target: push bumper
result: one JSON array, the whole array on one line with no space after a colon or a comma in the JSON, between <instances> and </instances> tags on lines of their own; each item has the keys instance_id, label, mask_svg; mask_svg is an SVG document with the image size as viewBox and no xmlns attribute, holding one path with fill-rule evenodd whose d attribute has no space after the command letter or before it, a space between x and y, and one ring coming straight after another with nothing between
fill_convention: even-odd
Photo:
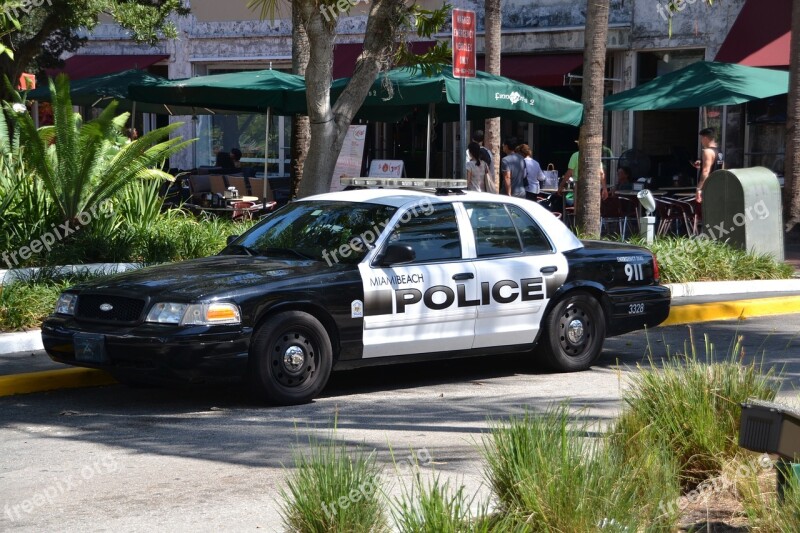
<instances>
[{"instance_id":1,"label":"push bumper","mask_svg":"<svg viewBox=\"0 0 800 533\"><path fill-rule=\"evenodd\" d=\"M71 365L105 370L114 375L152 382L223 382L241 379L246 374L252 329L238 326L195 326L185 327L155 324L144 324L132 327L121 327L79 323L70 317L50 316L42 325L42 339L45 350L54 361ZM89 337L97 344L97 352L88 358L76 353L75 334L80 341Z\"/></svg>"}]
</instances>

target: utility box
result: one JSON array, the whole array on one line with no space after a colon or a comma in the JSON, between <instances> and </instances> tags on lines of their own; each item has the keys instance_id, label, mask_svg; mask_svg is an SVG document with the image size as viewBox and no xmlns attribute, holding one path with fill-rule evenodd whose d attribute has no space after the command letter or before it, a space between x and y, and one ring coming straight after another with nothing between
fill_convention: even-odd
<instances>
[{"instance_id":1,"label":"utility box","mask_svg":"<svg viewBox=\"0 0 800 533\"><path fill-rule=\"evenodd\" d=\"M716 240L727 241L732 245L749 252L772 255L777 261L783 262L784 255L782 201L780 185L776 175L764 166L743 169L717 170L708 177L704 184L702 209L703 215L703 227L699 229L700 233Z\"/></svg>"},{"instance_id":2,"label":"utility box","mask_svg":"<svg viewBox=\"0 0 800 533\"><path fill-rule=\"evenodd\" d=\"M800 461L800 412L788 406L771 402L749 399L742 406L740 426L739 446L752 451L778 455L782 458L791 461Z\"/></svg>"}]
</instances>

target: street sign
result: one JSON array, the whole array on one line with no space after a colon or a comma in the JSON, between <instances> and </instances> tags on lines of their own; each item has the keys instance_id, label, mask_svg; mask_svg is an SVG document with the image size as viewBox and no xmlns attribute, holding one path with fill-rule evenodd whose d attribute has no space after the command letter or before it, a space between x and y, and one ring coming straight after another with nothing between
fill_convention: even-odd
<instances>
[{"instance_id":1,"label":"street sign","mask_svg":"<svg viewBox=\"0 0 800 533\"><path fill-rule=\"evenodd\" d=\"M475 12L470 10L453 9L452 14L452 22L453 76L461 78L474 78L476 74L476 19Z\"/></svg>"}]
</instances>

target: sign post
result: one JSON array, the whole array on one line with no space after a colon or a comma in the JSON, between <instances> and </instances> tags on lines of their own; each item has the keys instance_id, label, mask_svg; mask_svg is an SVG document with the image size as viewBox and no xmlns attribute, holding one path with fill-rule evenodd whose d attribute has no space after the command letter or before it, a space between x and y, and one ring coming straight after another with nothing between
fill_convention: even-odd
<instances>
[{"instance_id":1,"label":"sign post","mask_svg":"<svg viewBox=\"0 0 800 533\"><path fill-rule=\"evenodd\" d=\"M467 114L466 103L466 78L474 78L476 74L476 52L475 48L476 36L476 19L474 11L468 10L454 9L452 13L452 23L453 75L460 79L460 141L459 145L460 149L459 164L460 175L454 177L461 179L466 179L467 136L466 131L466 118Z\"/></svg>"}]
</instances>

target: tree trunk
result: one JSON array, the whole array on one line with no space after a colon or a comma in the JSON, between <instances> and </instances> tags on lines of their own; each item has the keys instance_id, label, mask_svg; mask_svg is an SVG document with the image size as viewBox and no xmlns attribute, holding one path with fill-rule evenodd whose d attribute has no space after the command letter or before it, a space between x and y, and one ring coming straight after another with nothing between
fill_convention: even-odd
<instances>
[{"instance_id":1,"label":"tree trunk","mask_svg":"<svg viewBox=\"0 0 800 533\"><path fill-rule=\"evenodd\" d=\"M295 115L292 124L291 175L290 198L296 197L302 177L310 142L310 123L307 115ZM305 22L301 16L301 10L293 1L292 6L292 73L305 77L310 55L310 47Z\"/></svg>"},{"instance_id":2,"label":"tree trunk","mask_svg":"<svg viewBox=\"0 0 800 533\"><path fill-rule=\"evenodd\" d=\"M580 150L579 177L577 186L576 223L579 231L594 237L600 236L600 173L602 169L603 99L609 11L610 0L589 0L586 18L582 101L584 106L584 120L580 130Z\"/></svg>"},{"instance_id":3,"label":"tree trunk","mask_svg":"<svg viewBox=\"0 0 800 533\"><path fill-rule=\"evenodd\" d=\"M501 75L501 24L502 18L500 0L486 0L485 7L485 67L488 74ZM500 152L501 143L500 134L500 117L492 119L486 119L485 124L485 133L484 146L491 151L494 164L495 175L493 177L499 186Z\"/></svg>"},{"instance_id":4,"label":"tree trunk","mask_svg":"<svg viewBox=\"0 0 800 533\"><path fill-rule=\"evenodd\" d=\"M366 97L380 70L389 66L391 54L398 30L396 21L401 20L404 7L403 0L377 0L372 3L365 33L364 51L357 61L353 76L334 106L330 103L335 25L325 21L315 0L295 0L302 11L301 16L308 21L307 30L310 48L310 57L306 74L307 104L314 149L309 151L297 197L304 197L329 191L336 162L349 126Z\"/></svg>"},{"instance_id":5,"label":"tree trunk","mask_svg":"<svg viewBox=\"0 0 800 533\"><path fill-rule=\"evenodd\" d=\"M800 224L800 2L793 2L792 13L792 25L790 55L790 77L786 128L784 204L787 212L785 229L787 233L797 234Z\"/></svg>"}]
</instances>

